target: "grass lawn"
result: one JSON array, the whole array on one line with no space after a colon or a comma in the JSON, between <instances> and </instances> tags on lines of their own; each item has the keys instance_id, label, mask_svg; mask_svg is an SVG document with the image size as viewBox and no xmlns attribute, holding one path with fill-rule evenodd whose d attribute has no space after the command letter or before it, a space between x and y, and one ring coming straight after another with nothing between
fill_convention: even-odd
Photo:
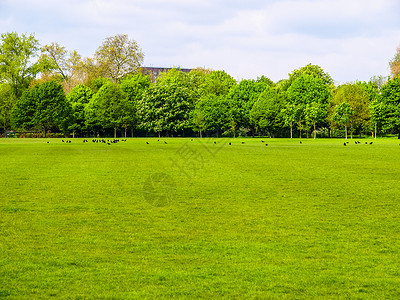
<instances>
[{"instance_id":1,"label":"grass lawn","mask_svg":"<svg viewBox=\"0 0 400 300\"><path fill-rule=\"evenodd\" d=\"M77 139L68 144L59 139L0 139L0 297L15 299L63 299L210 298L341 299L355 298L400 299L400 148L398 139L362 139L360 145L351 140L346 147L340 139L301 140L269 139L263 142L259 139L178 139L136 138L110 145Z\"/></svg>"}]
</instances>

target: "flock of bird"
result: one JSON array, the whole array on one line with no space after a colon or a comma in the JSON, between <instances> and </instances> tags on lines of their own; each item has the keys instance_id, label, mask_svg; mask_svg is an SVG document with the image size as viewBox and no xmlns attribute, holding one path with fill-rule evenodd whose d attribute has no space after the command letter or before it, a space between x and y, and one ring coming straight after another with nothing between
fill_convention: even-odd
<instances>
[{"instance_id":1,"label":"flock of bird","mask_svg":"<svg viewBox=\"0 0 400 300\"><path fill-rule=\"evenodd\" d=\"M359 141L355 141L355 144L361 144L361 142ZM344 142L344 146L348 146L346 145L350 143L348 142ZM365 142L365 144L369 144L372 145L373 143L374 142L367 143L369 142Z\"/></svg>"},{"instance_id":2,"label":"flock of bird","mask_svg":"<svg viewBox=\"0 0 400 300\"><path fill-rule=\"evenodd\" d=\"M111 139L113 140L106 139L108 140L102 139L91 139L92 143L101 143L110 145L113 144L119 143L120 141L125 142L128 140L126 139ZM62 140L63 143L71 143L71 140ZM89 143L89 140L85 139L84 138L83 143ZM49 143L48 141L47 143Z\"/></svg>"},{"instance_id":3,"label":"flock of bird","mask_svg":"<svg viewBox=\"0 0 400 300\"><path fill-rule=\"evenodd\" d=\"M111 139L113 140L106 139L108 140L102 139L91 139L92 143L101 143L110 145L113 144L119 143L120 141L125 142L127 142L127 139ZM71 143L71 140L62 140L63 143L67 143L67 144ZM269 146L268 145L264 140L261 140L261 143L265 144L265 146ZM86 138L85 140L84 138L83 143L89 143L89 142ZM365 142L365 144L369 144L371 145L374 143L372 142ZM346 146L350 143L348 141L343 144L345 146ZM361 142L359 141L355 141L355 144L361 144ZM232 145L232 141L227 144ZM146 144L150 144L150 143L146 141ZM164 144L167 144L166 140L165 142L164 140ZM214 144L217 144L216 140L215 142L214 140ZM302 144L302 140L298 143ZM245 142L241 142L241 144L245 144ZM158 139L157 142L160 142L160 139ZM193 139L190 140L193 141ZM49 141L46 142L49 143Z\"/></svg>"}]
</instances>

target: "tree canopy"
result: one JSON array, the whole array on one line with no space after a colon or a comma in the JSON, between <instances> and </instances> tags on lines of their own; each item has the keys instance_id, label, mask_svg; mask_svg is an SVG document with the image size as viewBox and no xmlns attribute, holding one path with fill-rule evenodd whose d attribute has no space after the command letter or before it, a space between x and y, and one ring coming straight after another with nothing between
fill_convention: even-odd
<instances>
[{"instance_id":1,"label":"tree canopy","mask_svg":"<svg viewBox=\"0 0 400 300\"><path fill-rule=\"evenodd\" d=\"M137 135L193 135L196 131L201 135L226 136L266 134L270 136L289 136L303 136L343 136L343 125L346 132L364 134L375 129L375 133L391 134L400 132L397 86L400 49L390 61L391 76L374 76L367 82L351 82L335 86L334 80L321 66L310 63L290 72L287 77L275 82L263 75L255 79L236 80L224 70L213 70L200 67L189 71L177 68L166 69L157 78L142 66L144 54L136 41L123 34L107 37L91 57L82 57L76 50L70 51L64 46L54 42L41 46L33 34L18 34L13 32L0 34L0 136L8 129L24 129L62 132L73 136L94 135L117 135L118 131L126 136L128 128Z\"/></svg>"},{"instance_id":2,"label":"tree canopy","mask_svg":"<svg viewBox=\"0 0 400 300\"><path fill-rule=\"evenodd\" d=\"M106 38L102 44L97 50L95 54L95 58L101 73L104 76L108 77L115 82L119 79L128 74L136 71L142 65L144 54L135 40L128 38L128 35L124 34L119 34L114 36Z\"/></svg>"}]
</instances>

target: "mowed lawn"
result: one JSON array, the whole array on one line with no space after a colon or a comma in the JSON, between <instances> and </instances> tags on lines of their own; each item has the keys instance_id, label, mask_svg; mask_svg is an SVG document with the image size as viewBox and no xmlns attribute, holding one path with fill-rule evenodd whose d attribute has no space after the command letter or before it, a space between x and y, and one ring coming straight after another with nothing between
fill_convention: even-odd
<instances>
[{"instance_id":1,"label":"mowed lawn","mask_svg":"<svg viewBox=\"0 0 400 300\"><path fill-rule=\"evenodd\" d=\"M360 144L351 139L346 147L340 139L299 140L277 139L220 139L137 138L109 145L75 138L68 144L59 139L0 139L0 296L12 299L63 299L205 298L346 299L351 298L400 299L400 142L396 139L362 139Z\"/></svg>"}]
</instances>

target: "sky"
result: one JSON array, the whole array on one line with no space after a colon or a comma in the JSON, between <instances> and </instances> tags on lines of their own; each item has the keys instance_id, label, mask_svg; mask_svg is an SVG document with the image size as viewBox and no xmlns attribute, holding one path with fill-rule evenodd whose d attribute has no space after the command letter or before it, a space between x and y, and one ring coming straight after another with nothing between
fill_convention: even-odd
<instances>
[{"instance_id":1,"label":"sky","mask_svg":"<svg viewBox=\"0 0 400 300\"><path fill-rule=\"evenodd\" d=\"M339 84L358 80L367 81L374 76L386 76L390 74L389 63L400 44L400 0L207 0L51 0L0 0L0 33L13 32L29 34L33 33L42 45L57 43L69 50L77 50L83 57L92 57L105 38L119 34L126 34L138 43L145 55L144 66L193 68L202 67L225 71L237 80L250 79L265 76L275 81L287 78L289 73L310 63L321 66Z\"/></svg>"}]
</instances>

